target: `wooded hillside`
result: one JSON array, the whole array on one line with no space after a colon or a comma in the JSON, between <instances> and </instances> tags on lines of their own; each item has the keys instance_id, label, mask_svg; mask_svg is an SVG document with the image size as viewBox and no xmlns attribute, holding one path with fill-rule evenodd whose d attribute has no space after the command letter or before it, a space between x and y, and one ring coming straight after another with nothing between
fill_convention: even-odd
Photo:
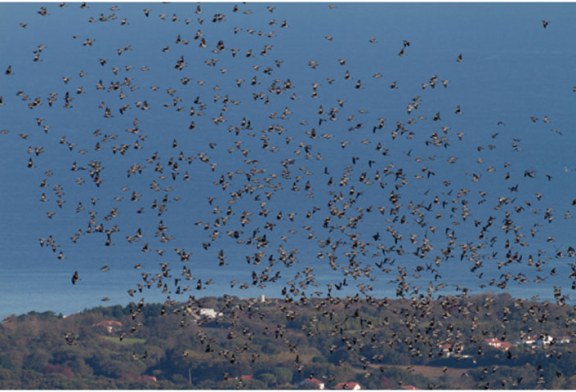
<instances>
[{"instance_id":1,"label":"wooded hillside","mask_svg":"<svg viewBox=\"0 0 576 392\"><path fill-rule=\"evenodd\" d=\"M186 303L144 304L95 308L66 317L49 313L34 313L6 318L0 326L0 386L10 389L85 389L156 389L311 388L317 385L306 381L313 378L331 388L342 382L358 382L363 389L398 389L402 387L464 389L494 388L499 389L576 388L576 354L574 350L574 308L566 305L515 299L505 294L487 295L472 297L446 297L431 301L423 297L419 300L340 298L315 299L297 303L278 299L242 300L234 297L191 299Z\"/></svg>"}]
</instances>

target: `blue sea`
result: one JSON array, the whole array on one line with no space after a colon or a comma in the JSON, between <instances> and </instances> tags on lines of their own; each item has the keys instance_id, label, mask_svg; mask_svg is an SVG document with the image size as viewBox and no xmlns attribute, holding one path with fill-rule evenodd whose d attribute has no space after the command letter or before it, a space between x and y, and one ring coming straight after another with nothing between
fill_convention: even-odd
<instances>
[{"instance_id":1,"label":"blue sea","mask_svg":"<svg viewBox=\"0 0 576 392\"><path fill-rule=\"evenodd\" d=\"M184 300L189 296L283 297L282 288L298 287L307 295L353 295L370 286L369 295L395 297L402 279L412 288L402 295L425 295L431 286L435 295L490 292L554 301L555 287L571 302L576 190L576 163L574 159L576 111L576 6L571 3L276 3L239 4L236 11L231 3L127 3L113 4L0 3L0 318L36 310L70 314L90 307L144 301ZM144 274L157 280L140 292ZM259 282L258 277L280 274L276 282ZM421 258L418 253L427 241L433 249ZM443 254L454 236L450 257ZM176 286L190 288L177 295Z\"/></svg>"}]
</instances>

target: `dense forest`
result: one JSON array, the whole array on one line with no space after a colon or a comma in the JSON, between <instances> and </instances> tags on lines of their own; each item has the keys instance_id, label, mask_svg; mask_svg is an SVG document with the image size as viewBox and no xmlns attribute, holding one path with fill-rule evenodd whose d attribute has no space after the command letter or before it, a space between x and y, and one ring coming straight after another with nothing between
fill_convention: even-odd
<instances>
[{"instance_id":1,"label":"dense forest","mask_svg":"<svg viewBox=\"0 0 576 392\"><path fill-rule=\"evenodd\" d=\"M185 303L168 302L161 304L132 303L128 306L99 307L68 316L34 312L4 319L0 326L0 386L9 389L268 389L317 388L320 381L328 390L343 382L356 382L364 389L438 388L449 389L534 389L539 388L576 389L575 308L569 305L513 298L507 294L485 295L442 297L434 300L424 297L410 299L330 298L289 301L285 299L242 299L226 296L219 298L191 298Z\"/></svg>"}]
</instances>

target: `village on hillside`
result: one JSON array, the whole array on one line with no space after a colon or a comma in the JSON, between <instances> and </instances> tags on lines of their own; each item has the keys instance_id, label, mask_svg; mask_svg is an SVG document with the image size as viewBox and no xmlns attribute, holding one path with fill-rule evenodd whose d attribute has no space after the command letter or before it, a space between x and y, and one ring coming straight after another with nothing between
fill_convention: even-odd
<instances>
[{"instance_id":1,"label":"village on hillside","mask_svg":"<svg viewBox=\"0 0 576 392\"><path fill-rule=\"evenodd\" d=\"M427 303L430 320L417 322L413 315L421 310L412 300L384 299L371 303L334 298L310 300L307 304L292 303L282 299L205 298L186 303L157 304L101 307L66 316L43 313L7 317L0 325L0 379L4 385L37 387L41 385L105 388L137 388L171 389L184 387L198 389L401 389L408 390L436 388L462 389L552 386L565 388L576 385L576 351L572 326L576 318L571 308L545 302L521 301L504 295L446 299ZM459 307L473 316L458 316L446 325L442 314ZM518 323L522 316L532 314L541 317L542 322L534 318L525 323ZM497 316L505 311L510 321L505 323Z\"/></svg>"}]
</instances>

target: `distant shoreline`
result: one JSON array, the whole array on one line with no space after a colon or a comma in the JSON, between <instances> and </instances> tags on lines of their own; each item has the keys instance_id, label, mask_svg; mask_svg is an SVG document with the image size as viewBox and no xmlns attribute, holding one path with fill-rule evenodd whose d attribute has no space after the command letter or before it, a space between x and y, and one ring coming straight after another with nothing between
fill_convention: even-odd
<instances>
[{"instance_id":1,"label":"distant shoreline","mask_svg":"<svg viewBox=\"0 0 576 392\"><path fill-rule=\"evenodd\" d=\"M433 302L438 301L444 298L469 299L484 297L508 297L514 300L529 301L540 304L549 303L556 305L558 304L551 295L549 298L542 298L539 296L520 296L508 291L501 292L491 291L485 291L481 292L477 292L467 295L461 294L440 294L431 298ZM379 302L384 301L397 302L428 299L424 296L407 296L403 297L389 296L368 296L363 295L353 296L342 294L322 297L316 296L305 299L307 302L326 301L343 301L347 299L354 299L358 302ZM194 301L202 302L214 300L223 300L226 298L236 301L244 301L250 303L257 303L261 302L272 303L306 304L296 298L289 297L291 300L277 296L268 296L264 295L256 297L252 296L243 297L225 294L221 296L207 295L198 297L196 296L191 296ZM65 312L50 310L31 310L19 313L12 313L1 316L1 320L5 320L13 317L19 317L31 314L49 314L64 317L64 318L101 308L108 309L117 307L126 308L133 304L137 303L139 300L122 303L106 303L89 307L85 307L78 311L66 313ZM156 306L164 305L168 303L172 305L179 304L185 304L187 301L177 301L169 300L163 301L143 302L147 305ZM576 299L565 298L565 305L570 306L576 305Z\"/></svg>"}]
</instances>

